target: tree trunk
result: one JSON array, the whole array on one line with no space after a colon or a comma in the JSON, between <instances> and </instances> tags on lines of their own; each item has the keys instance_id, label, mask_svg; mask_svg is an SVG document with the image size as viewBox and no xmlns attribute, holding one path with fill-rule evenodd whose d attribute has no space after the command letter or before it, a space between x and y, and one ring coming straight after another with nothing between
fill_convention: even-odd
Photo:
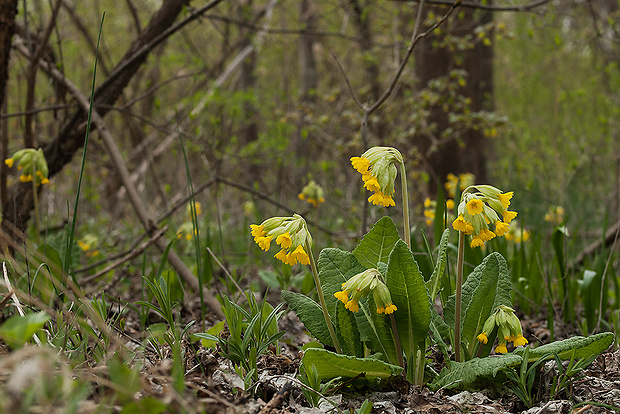
<instances>
[{"instance_id":1,"label":"tree trunk","mask_svg":"<svg viewBox=\"0 0 620 414\"><path fill-rule=\"evenodd\" d=\"M3 108L3 114L7 106L5 100L5 91L8 78L8 70L12 39L15 29L15 18L17 11L17 0L0 0L0 108ZM0 171L0 201L3 205L8 198L7 189L7 167L2 160L9 158L8 147L8 120L2 120L1 139L2 149L0 153L1 162ZM0 246L3 252L5 246Z\"/></svg>"},{"instance_id":2,"label":"tree trunk","mask_svg":"<svg viewBox=\"0 0 620 414\"><path fill-rule=\"evenodd\" d=\"M458 52L436 45L440 39L434 34L424 39L419 43L415 52L416 73L421 89L437 78L447 76L452 69L464 69L467 73L466 84L460 88L459 93L471 101L469 108L471 112L493 110L493 45L486 45L482 42L476 42L475 28L492 22L492 13L467 8L459 10L459 16L451 18L450 35L462 38L469 35L474 43L471 48ZM469 129L462 132L458 139L439 140L439 136L451 126L448 113L441 104L431 108L428 123L436 126L432 135L417 136L415 141L419 146L421 155L425 157L431 178L429 185L430 194L436 194L437 185L442 185L449 173L456 174L470 172L476 176L476 183L488 183L487 160L490 154L490 144L481 130ZM435 6L427 8L427 14L431 12L439 16L446 10Z\"/></svg>"}]
</instances>

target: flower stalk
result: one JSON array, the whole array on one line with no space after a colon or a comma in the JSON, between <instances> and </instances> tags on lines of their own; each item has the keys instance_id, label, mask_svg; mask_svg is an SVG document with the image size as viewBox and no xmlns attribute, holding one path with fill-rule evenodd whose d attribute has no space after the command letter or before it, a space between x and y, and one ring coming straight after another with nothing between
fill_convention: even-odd
<instances>
[{"instance_id":1,"label":"flower stalk","mask_svg":"<svg viewBox=\"0 0 620 414\"><path fill-rule=\"evenodd\" d=\"M317 291L317 293L326 323L335 348L338 354L342 353L341 348L332 323L327 307L321 285L318 275L318 271L311 246L306 242L306 248L308 252L311 270L313 276Z\"/></svg>"}]
</instances>

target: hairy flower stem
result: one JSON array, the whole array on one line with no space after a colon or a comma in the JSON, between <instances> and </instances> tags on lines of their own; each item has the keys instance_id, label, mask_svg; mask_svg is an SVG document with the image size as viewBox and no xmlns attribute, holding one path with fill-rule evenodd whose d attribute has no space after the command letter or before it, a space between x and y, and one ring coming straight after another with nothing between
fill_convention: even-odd
<instances>
[{"instance_id":1,"label":"hairy flower stem","mask_svg":"<svg viewBox=\"0 0 620 414\"><path fill-rule=\"evenodd\" d=\"M309 243L305 242L305 247L309 257L309 260L319 299L326 323L335 348L337 353L341 354L342 352L332 323L328 312L327 307L322 289L318 275L318 272L312 249Z\"/></svg>"},{"instance_id":2,"label":"hairy flower stem","mask_svg":"<svg viewBox=\"0 0 620 414\"><path fill-rule=\"evenodd\" d=\"M403 358L401 345L395 318L393 313L389 314L392 327L393 335L394 336L396 352L398 360L398 364L404 369L405 367Z\"/></svg>"},{"instance_id":3,"label":"hairy flower stem","mask_svg":"<svg viewBox=\"0 0 620 414\"><path fill-rule=\"evenodd\" d=\"M405 242L409 249L411 249L410 231L409 212L409 204L407 183L407 179L405 167L404 162L400 164L401 176L401 189L402 193L403 213L404 239Z\"/></svg>"},{"instance_id":4,"label":"hairy flower stem","mask_svg":"<svg viewBox=\"0 0 620 414\"><path fill-rule=\"evenodd\" d=\"M454 316L455 324L454 331L455 335L454 344L455 359L457 362L461 362L461 351L460 347L461 339L461 307L462 285L463 274L465 234L461 231L459 231L458 251L457 262L456 290L455 297L455 318Z\"/></svg>"}]
</instances>

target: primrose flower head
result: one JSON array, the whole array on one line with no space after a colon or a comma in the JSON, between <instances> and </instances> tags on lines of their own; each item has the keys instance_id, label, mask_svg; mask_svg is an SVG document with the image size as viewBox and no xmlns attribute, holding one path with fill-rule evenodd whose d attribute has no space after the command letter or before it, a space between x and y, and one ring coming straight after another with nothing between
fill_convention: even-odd
<instances>
[{"instance_id":1,"label":"primrose flower head","mask_svg":"<svg viewBox=\"0 0 620 414\"><path fill-rule=\"evenodd\" d=\"M471 247L479 247L483 246L485 242L497 236L502 236L507 234L510 230L510 222L516 217L517 213L513 211L508 211L513 192L504 193L500 190L494 187L487 185L477 185L467 187L462 194L460 203L457 209L458 216L453 222L453 228L464 233L472 236ZM493 223L494 231L489 228Z\"/></svg>"},{"instance_id":2,"label":"primrose flower head","mask_svg":"<svg viewBox=\"0 0 620 414\"><path fill-rule=\"evenodd\" d=\"M497 326L498 345L495 349L495 353L507 353L506 342L512 342L515 347L527 345L528 341L523 335L521 324L519 320L515 314L513 309L504 305L500 305L496 309L494 313L486 320L483 326L483 332L477 336L478 341L484 344L488 343L488 336Z\"/></svg>"},{"instance_id":3,"label":"primrose flower head","mask_svg":"<svg viewBox=\"0 0 620 414\"><path fill-rule=\"evenodd\" d=\"M293 266L297 263L304 265L310 264L308 253L304 248L312 246L312 239L307 227L305 220L299 214L295 214L291 217L273 217L266 220L259 225L251 225L251 233L256 243L265 251L269 250L272 241L275 240L276 244L280 246L280 250L274 257L286 264Z\"/></svg>"},{"instance_id":4,"label":"primrose flower head","mask_svg":"<svg viewBox=\"0 0 620 414\"><path fill-rule=\"evenodd\" d=\"M323 188L317 184L313 179L302 189L302 192L298 196L299 200L305 201L312 205L316 209L319 205L325 201L323 194Z\"/></svg>"},{"instance_id":5,"label":"primrose flower head","mask_svg":"<svg viewBox=\"0 0 620 414\"><path fill-rule=\"evenodd\" d=\"M359 310L359 302L361 298L367 296L371 291L377 308L377 314L381 313L390 314L397 310L396 306L392 302L389 290L383 281L381 273L375 269L369 269L352 277L342 284L342 291L337 292L333 295L344 304L347 309L356 312Z\"/></svg>"},{"instance_id":6,"label":"primrose flower head","mask_svg":"<svg viewBox=\"0 0 620 414\"><path fill-rule=\"evenodd\" d=\"M35 182L37 186L43 184L49 183L48 173L49 174L48 166L44 155L42 149L36 150L32 148L27 148L15 152L12 157L5 160L5 164L11 169L16 163L21 173L19 178L21 182Z\"/></svg>"},{"instance_id":7,"label":"primrose flower head","mask_svg":"<svg viewBox=\"0 0 620 414\"><path fill-rule=\"evenodd\" d=\"M353 167L361 174L364 182L364 188L375 193L368 198L368 201L376 205L380 205L385 207L394 206L395 203L392 197L395 191L394 184L397 174L397 165L403 165L403 159L401 153L394 148L388 147L372 147L362 154L361 157L353 157L350 159Z\"/></svg>"}]
</instances>

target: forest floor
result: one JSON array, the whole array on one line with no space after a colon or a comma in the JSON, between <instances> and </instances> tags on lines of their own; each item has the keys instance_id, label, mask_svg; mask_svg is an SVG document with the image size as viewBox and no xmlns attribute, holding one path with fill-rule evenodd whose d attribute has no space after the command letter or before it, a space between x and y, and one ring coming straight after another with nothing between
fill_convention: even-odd
<instances>
[{"instance_id":1,"label":"forest floor","mask_svg":"<svg viewBox=\"0 0 620 414\"><path fill-rule=\"evenodd\" d=\"M185 390L178 393L174 387L172 351L163 344L158 353L150 346L144 347L145 335L135 312L129 311L124 314L124 325L115 327L120 341L114 341L116 349L132 356L127 361L128 366L139 366L140 388L133 396L133 400L156 400L164 412L213 413L272 413L355 413L366 398L373 402L372 413L529 413L605 413L613 410L595 405L601 403L620 407L620 351L609 351L600 355L581 375L574 377L568 389L552 399L548 395L553 379L557 377L554 363L548 363L537 378L534 388L539 398L535 406L528 410L507 386L458 392L443 390L432 392L426 387L413 387L400 377L373 388L350 381L327 395L332 402L323 400L318 408L311 408L301 391L302 386L296 378L301 358L301 345L314 340L306 334L303 326L293 312L284 312L278 327L287 333L278 343L281 352L275 353L273 347L258 360L258 381L249 392L244 391L243 379L237 375L229 360L218 349L204 348L197 342L184 341L185 363ZM11 403L0 404L8 414L14 408L23 407L25 397L39 375L65 376L67 380L88 382L89 387L74 413L117 412L158 413L162 411L138 405L139 409L121 410L126 403L114 397L116 386L110 379L109 365L104 362L87 361L76 366L55 351L56 360L51 366L38 346L30 345L17 351L11 351L0 342L0 396L10 395ZM532 344L548 342L550 334L546 327L546 317L539 320L523 317L524 334ZM179 306L181 321L186 323L196 318L200 310L198 297ZM29 412L68 412L61 409L62 401L52 402L51 410L31 400ZM558 321L556 325L556 339L564 339L578 334L574 330ZM119 291L116 299L130 304L139 300L138 292ZM207 315L205 327L197 323L189 332L202 332L217 321ZM163 322L155 312L149 314L149 324ZM270 302L279 300L279 295L273 292L269 295ZM27 361L37 361L34 369ZM585 402L595 402L581 405L573 409L574 405Z\"/></svg>"}]
</instances>

